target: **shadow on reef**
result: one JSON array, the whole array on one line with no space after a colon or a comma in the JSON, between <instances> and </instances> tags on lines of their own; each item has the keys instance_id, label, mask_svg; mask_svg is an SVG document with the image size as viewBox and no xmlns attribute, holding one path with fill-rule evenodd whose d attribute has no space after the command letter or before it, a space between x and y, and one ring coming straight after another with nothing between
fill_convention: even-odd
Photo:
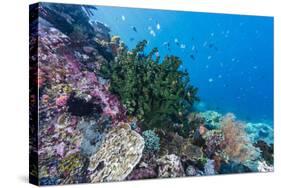
<instances>
[{"instance_id":1,"label":"shadow on reef","mask_svg":"<svg viewBox=\"0 0 281 188\"><path fill-rule=\"evenodd\" d=\"M97 99L92 98L90 101L85 100L87 99L76 97L74 92L69 97L67 101L68 112L75 116L91 116L94 114L101 114L102 112L102 107L100 106L100 102L96 101Z\"/></svg>"},{"instance_id":2,"label":"shadow on reef","mask_svg":"<svg viewBox=\"0 0 281 188\"><path fill-rule=\"evenodd\" d=\"M264 172L273 171L273 144L268 142L273 136L273 130L264 124L255 124L255 129L245 130L245 123L241 122L232 114L222 115L215 111L199 112L193 111L193 103L199 99L197 95L197 88L190 84L188 71L179 69L182 62L177 56L166 56L161 62L155 47L151 52L145 53L146 40L139 42L134 49L128 50L126 46L118 36L110 36L108 26L97 21L93 22L95 7L44 3L39 3L37 7L32 7L31 11L30 58L32 72L35 76L30 81L35 87L30 89L34 92L39 90L38 102L36 96L32 95L31 111L35 112L39 111L38 137L30 138L31 159L39 162L31 164L31 176L38 179L37 184L44 185L104 182L142 179L209 175L248 172ZM255 134L261 126L262 138L258 140ZM37 126L31 124L31 133L37 132Z\"/></svg>"}]
</instances>

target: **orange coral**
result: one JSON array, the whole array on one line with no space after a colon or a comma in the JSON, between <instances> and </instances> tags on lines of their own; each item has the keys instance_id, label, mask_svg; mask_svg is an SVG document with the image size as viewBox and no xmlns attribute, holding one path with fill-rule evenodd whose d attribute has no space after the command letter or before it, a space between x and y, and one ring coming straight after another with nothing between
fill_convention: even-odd
<instances>
[{"instance_id":1,"label":"orange coral","mask_svg":"<svg viewBox=\"0 0 281 188\"><path fill-rule=\"evenodd\" d=\"M256 153L256 151L249 140L245 132L243 123L235 120L235 117L231 114L227 114L223 119L221 123L222 127L222 131L224 135L224 139L222 143L222 147L224 152L230 160L232 160L238 162L244 162L247 160L252 158Z\"/></svg>"}]
</instances>

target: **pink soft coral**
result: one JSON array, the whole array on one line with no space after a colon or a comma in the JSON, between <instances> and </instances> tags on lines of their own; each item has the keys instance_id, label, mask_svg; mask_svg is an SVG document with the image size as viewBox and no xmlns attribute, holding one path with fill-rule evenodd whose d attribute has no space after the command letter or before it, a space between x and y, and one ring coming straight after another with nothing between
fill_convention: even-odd
<instances>
[{"instance_id":1,"label":"pink soft coral","mask_svg":"<svg viewBox=\"0 0 281 188\"><path fill-rule=\"evenodd\" d=\"M68 96L63 95L59 97L56 99L56 105L60 107L65 106L67 102Z\"/></svg>"}]
</instances>

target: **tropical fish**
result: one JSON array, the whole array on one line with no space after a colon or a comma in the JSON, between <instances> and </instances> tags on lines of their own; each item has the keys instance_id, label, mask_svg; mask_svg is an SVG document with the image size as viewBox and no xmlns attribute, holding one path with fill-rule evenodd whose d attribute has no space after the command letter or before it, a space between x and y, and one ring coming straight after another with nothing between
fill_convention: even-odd
<instances>
[{"instance_id":1,"label":"tropical fish","mask_svg":"<svg viewBox=\"0 0 281 188\"><path fill-rule=\"evenodd\" d=\"M166 48L170 51L171 50L170 47L170 43L167 41L162 44L163 46L168 47Z\"/></svg>"},{"instance_id":2,"label":"tropical fish","mask_svg":"<svg viewBox=\"0 0 281 188\"><path fill-rule=\"evenodd\" d=\"M210 83L214 81L213 78L209 78L208 80Z\"/></svg>"},{"instance_id":3,"label":"tropical fish","mask_svg":"<svg viewBox=\"0 0 281 188\"><path fill-rule=\"evenodd\" d=\"M185 49L186 47L186 45L185 44L181 44L180 47L180 48Z\"/></svg>"},{"instance_id":4,"label":"tropical fish","mask_svg":"<svg viewBox=\"0 0 281 188\"><path fill-rule=\"evenodd\" d=\"M154 37L156 36L156 34L154 30L150 30L150 34Z\"/></svg>"},{"instance_id":5,"label":"tropical fish","mask_svg":"<svg viewBox=\"0 0 281 188\"><path fill-rule=\"evenodd\" d=\"M179 40L176 38L175 37L174 41L176 44L176 45L180 46Z\"/></svg>"},{"instance_id":6,"label":"tropical fish","mask_svg":"<svg viewBox=\"0 0 281 188\"><path fill-rule=\"evenodd\" d=\"M190 58L194 61L195 61L195 57L192 53L190 56Z\"/></svg>"},{"instance_id":7,"label":"tropical fish","mask_svg":"<svg viewBox=\"0 0 281 188\"><path fill-rule=\"evenodd\" d=\"M157 30L160 30L160 24L158 22L156 26Z\"/></svg>"},{"instance_id":8,"label":"tropical fish","mask_svg":"<svg viewBox=\"0 0 281 188\"><path fill-rule=\"evenodd\" d=\"M137 32L137 30L135 26L131 26L132 30L136 32Z\"/></svg>"}]
</instances>

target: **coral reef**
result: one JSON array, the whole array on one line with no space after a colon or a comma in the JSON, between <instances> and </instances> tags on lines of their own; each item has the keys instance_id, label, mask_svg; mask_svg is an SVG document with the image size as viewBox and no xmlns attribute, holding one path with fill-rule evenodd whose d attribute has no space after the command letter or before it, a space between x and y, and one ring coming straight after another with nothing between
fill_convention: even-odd
<instances>
[{"instance_id":1,"label":"coral reef","mask_svg":"<svg viewBox=\"0 0 281 188\"><path fill-rule=\"evenodd\" d=\"M202 118L204 118L205 122L206 125L205 125L207 129L216 129L220 128L221 124L220 123L222 119L222 115L219 113L215 111L204 111L206 112L201 112L199 113Z\"/></svg>"},{"instance_id":2,"label":"coral reef","mask_svg":"<svg viewBox=\"0 0 281 188\"><path fill-rule=\"evenodd\" d=\"M223 115L215 111L196 112L193 106L194 102L199 100L197 93L197 88L190 83L189 73L181 68L182 62L178 57L172 55L161 58L156 47L149 52L146 51L147 40L141 41L130 51L119 36L111 36L109 27L98 21L88 18L94 11L87 6L63 5L40 3L35 11L40 10L39 18L35 15L31 15L31 28L32 32L30 38L31 63L38 67L31 67L30 71L35 78L29 82L34 86L30 100L30 113L38 113L38 118L31 117L32 126L30 132L38 136L30 138L31 155L39 157L30 158L35 161L30 166L32 177L38 177L39 185L47 185L134 180L142 179L208 175L247 172L264 172L273 171L273 129L270 125L263 123L243 123L237 120L233 114Z\"/></svg>"},{"instance_id":3,"label":"coral reef","mask_svg":"<svg viewBox=\"0 0 281 188\"><path fill-rule=\"evenodd\" d=\"M143 137L145 142L145 146L144 150L145 152L149 152L153 153L159 151L160 147L160 139L156 133L152 130L147 130L143 132L142 131L142 135Z\"/></svg>"},{"instance_id":4,"label":"coral reef","mask_svg":"<svg viewBox=\"0 0 281 188\"><path fill-rule=\"evenodd\" d=\"M194 167L195 166L190 165L186 168L185 172L187 177L188 176L199 176L203 175L203 172Z\"/></svg>"},{"instance_id":5,"label":"coral reef","mask_svg":"<svg viewBox=\"0 0 281 188\"><path fill-rule=\"evenodd\" d=\"M198 98L196 94L198 90L189 83L189 74L185 71L180 71L179 67L182 63L180 59L174 56L169 57L165 57L163 61L159 63L160 57L155 55L158 50L154 49L147 55L143 52L148 41L143 41L137 44L136 48L129 52L125 49L118 55L114 63L103 64L100 73L106 78L110 79L111 82L110 87L111 92L118 95L125 106L128 113L126 114L135 116L142 121L142 128L147 129L151 129L161 126L163 128L169 128L174 123L182 123L186 114L190 111L193 104Z\"/></svg>"},{"instance_id":6,"label":"coral reef","mask_svg":"<svg viewBox=\"0 0 281 188\"><path fill-rule=\"evenodd\" d=\"M181 177L185 176L185 173L179 157L173 154L169 155L167 155L157 160L158 168L158 177L164 178L173 177Z\"/></svg>"},{"instance_id":7,"label":"coral reef","mask_svg":"<svg viewBox=\"0 0 281 188\"><path fill-rule=\"evenodd\" d=\"M133 169L136 164L140 161L144 147L144 141L142 137L137 133L131 129L129 125L124 123L120 123L120 125L112 130L106 135L104 140L98 151L94 155L90 157L90 162L88 170L90 177L90 182L120 181L125 179L130 173Z\"/></svg>"},{"instance_id":8,"label":"coral reef","mask_svg":"<svg viewBox=\"0 0 281 188\"><path fill-rule=\"evenodd\" d=\"M257 158L259 153L254 148L254 147L248 138L244 129L245 125L241 122L239 122L234 119L232 114L227 114L223 119L221 123L223 135L224 135L223 146L223 151L230 160L237 162L244 162L247 160Z\"/></svg>"},{"instance_id":9,"label":"coral reef","mask_svg":"<svg viewBox=\"0 0 281 188\"><path fill-rule=\"evenodd\" d=\"M262 158L270 165L273 165L273 155L274 149L273 144L267 145L267 143L262 140L258 140L257 143L254 144L254 146L260 149Z\"/></svg>"},{"instance_id":10,"label":"coral reef","mask_svg":"<svg viewBox=\"0 0 281 188\"><path fill-rule=\"evenodd\" d=\"M208 159L204 166L204 174L207 175L214 175L217 173L215 171L214 160L210 160Z\"/></svg>"},{"instance_id":11,"label":"coral reef","mask_svg":"<svg viewBox=\"0 0 281 188\"><path fill-rule=\"evenodd\" d=\"M274 170L273 166L269 165L271 166L267 165L268 164L264 161L259 161L258 166L259 167L257 167L259 172L273 172Z\"/></svg>"},{"instance_id":12,"label":"coral reef","mask_svg":"<svg viewBox=\"0 0 281 188\"><path fill-rule=\"evenodd\" d=\"M78 127L80 131L83 136L80 148L81 153L85 156L90 156L97 152L101 145L104 138L110 127L110 122L106 120L98 120L100 121L92 120L82 120L78 122Z\"/></svg>"},{"instance_id":13,"label":"coral reef","mask_svg":"<svg viewBox=\"0 0 281 188\"><path fill-rule=\"evenodd\" d=\"M224 137L222 131L218 130L210 130L212 131L208 131L203 137L205 140L205 144L204 153L205 153L207 157L212 158L216 153L220 153L221 151L221 147L223 140L224 142Z\"/></svg>"},{"instance_id":14,"label":"coral reef","mask_svg":"<svg viewBox=\"0 0 281 188\"><path fill-rule=\"evenodd\" d=\"M64 184L71 184L87 182L86 177L87 169L87 165L84 165L88 163L87 158L84 157L78 152L69 155L61 160L58 165L58 169L60 176L63 180L61 183Z\"/></svg>"},{"instance_id":15,"label":"coral reef","mask_svg":"<svg viewBox=\"0 0 281 188\"><path fill-rule=\"evenodd\" d=\"M201 159L203 155L202 149L199 147L190 143L191 142L186 142L180 147L180 151L182 158L182 160L186 161L186 160L190 161L195 162Z\"/></svg>"},{"instance_id":16,"label":"coral reef","mask_svg":"<svg viewBox=\"0 0 281 188\"><path fill-rule=\"evenodd\" d=\"M151 164L150 160L149 163L141 162L140 163L137 168L136 168L128 175L126 179L131 180L136 180L147 179L154 178L158 177L157 168L157 164L153 162Z\"/></svg>"},{"instance_id":17,"label":"coral reef","mask_svg":"<svg viewBox=\"0 0 281 188\"><path fill-rule=\"evenodd\" d=\"M245 127L245 131L247 132L248 136L251 140L254 143L258 141L258 140L262 140L268 144L273 144L273 140L274 135L273 132L273 128L271 125L264 123L247 123Z\"/></svg>"}]
</instances>

